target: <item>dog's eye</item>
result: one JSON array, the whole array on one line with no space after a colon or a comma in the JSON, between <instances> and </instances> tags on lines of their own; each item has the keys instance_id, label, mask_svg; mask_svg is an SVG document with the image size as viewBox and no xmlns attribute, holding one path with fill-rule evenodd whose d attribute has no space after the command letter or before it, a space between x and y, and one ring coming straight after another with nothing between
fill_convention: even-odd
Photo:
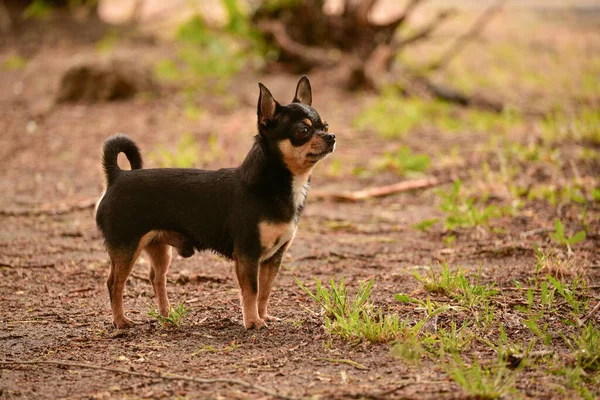
<instances>
[{"instance_id":1,"label":"dog's eye","mask_svg":"<svg viewBox=\"0 0 600 400\"><path fill-rule=\"evenodd\" d=\"M309 136L310 132L311 131L307 128L309 127L301 127L303 128L299 129L297 136L301 138L305 138Z\"/></svg>"}]
</instances>

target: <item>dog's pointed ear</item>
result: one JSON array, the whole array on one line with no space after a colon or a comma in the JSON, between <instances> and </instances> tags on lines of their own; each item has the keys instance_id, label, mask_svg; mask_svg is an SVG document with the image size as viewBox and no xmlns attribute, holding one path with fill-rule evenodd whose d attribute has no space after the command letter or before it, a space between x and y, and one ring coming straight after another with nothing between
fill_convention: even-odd
<instances>
[{"instance_id":1,"label":"dog's pointed ear","mask_svg":"<svg viewBox=\"0 0 600 400\"><path fill-rule=\"evenodd\" d=\"M300 79L297 85L296 92L294 97L293 102L298 103L302 103L311 106L312 102L312 92L310 82L307 76L303 75Z\"/></svg>"},{"instance_id":2,"label":"dog's pointed ear","mask_svg":"<svg viewBox=\"0 0 600 400\"><path fill-rule=\"evenodd\" d=\"M273 119L279 106L279 105L272 95L270 91L262 83L258 83L260 90L257 109L258 121L259 125L266 125L269 121Z\"/></svg>"}]
</instances>

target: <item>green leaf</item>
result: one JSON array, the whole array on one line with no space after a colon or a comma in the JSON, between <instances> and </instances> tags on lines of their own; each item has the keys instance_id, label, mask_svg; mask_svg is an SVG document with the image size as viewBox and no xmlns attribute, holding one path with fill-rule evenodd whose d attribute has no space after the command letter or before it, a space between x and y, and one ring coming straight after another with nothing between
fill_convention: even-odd
<instances>
[{"instance_id":1,"label":"green leaf","mask_svg":"<svg viewBox=\"0 0 600 400\"><path fill-rule=\"evenodd\" d=\"M555 231L557 236L563 238L564 238L564 226L560 220L561 219L556 218L555 221Z\"/></svg>"},{"instance_id":2,"label":"green leaf","mask_svg":"<svg viewBox=\"0 0 600 400\"><path fill-rule=\"evenodd\" d=\"M434 218L432 219L427 219L420 222L416 224L413 224L411 227L416 230L426 231L432 227L433 225L437 223L439 219L438 218Z\"/></svg>"},{"instance_id":3,"label":"green leaf","mask_svg":"<svg viewBox=\"0 0 600 400\"><path fill-rule=\"evenodd\" d=\"M400 293L395 295L395 299L400 302L403 303L411 303L411 300L409 295L402 293Z\"/></svg>"},{"instance_id":4,"label":"green leaf","mask_svg":"<svg viewBox=\"0 0 600 400\"><path fill-rule=\"evenodd\" d=\"M586 232L582 230L578 232L568 239L568 243L572 245L580 242L586 239Z\"/></svg>"}]
</instances>

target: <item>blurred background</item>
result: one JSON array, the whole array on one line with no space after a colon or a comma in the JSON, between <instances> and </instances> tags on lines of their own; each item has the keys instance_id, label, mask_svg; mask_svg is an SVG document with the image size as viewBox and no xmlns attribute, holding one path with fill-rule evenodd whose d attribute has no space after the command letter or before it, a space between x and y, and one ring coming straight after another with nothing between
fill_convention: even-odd
<instances>
[{"instance_id":1,"label":"blurred background","mask_svg":"<svg viewBox=\"0 0 600 400\"><path fill-rule=\"evenodd\" d=\"M2 179L0 205L17 208L71 199L90 199L103 189L98 157L101 141L115 132L125 132L141 143L147 166L214 168L235 165L243 159L254 135L258 80L266 84L282 104L291 100L298 76L308 74L313 84L314 104L340 138L338 151L315 171L319 188L335 192L384 185L411 178L434 177L443 182L469 179L460 192L485 204L516 210L534 201L532 208L597 201L600 133L600 7L592 0L561 1L289 0L160 1L156 0L1 0L0 5L0 115Z\"/></svg>"}]
</instances>

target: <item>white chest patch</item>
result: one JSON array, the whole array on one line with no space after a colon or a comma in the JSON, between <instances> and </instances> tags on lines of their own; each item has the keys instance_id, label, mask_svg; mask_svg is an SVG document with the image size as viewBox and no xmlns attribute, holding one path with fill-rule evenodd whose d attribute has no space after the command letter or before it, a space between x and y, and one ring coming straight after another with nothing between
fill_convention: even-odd
<instances>
[{"instance_id":1,"label":"white chest patch","mask_svg":"<svg viewBox=\"0 0 600 400\"><path fill-rule=\"evenodd\" d=\"M284 245L289 242L294 238L297 228L295 222L292 221L288 223L275 223L263 222L259 223L259 230L261 246L261 254L260 261L268 260L270 258Z\"/></svg>"},{"instance_id":2,"label":"white chest patch","mask_svg":"<svg viewBox=\"0 0 600 400\"><path fill-rule=\"evenodd\" d=\"M299 207L304 206L310 185L309 179L310 175L308 174L302 176L294 176L292 183L292 190L294 205L295 210L298 210Z\"/></svg>"}]
</instances>

